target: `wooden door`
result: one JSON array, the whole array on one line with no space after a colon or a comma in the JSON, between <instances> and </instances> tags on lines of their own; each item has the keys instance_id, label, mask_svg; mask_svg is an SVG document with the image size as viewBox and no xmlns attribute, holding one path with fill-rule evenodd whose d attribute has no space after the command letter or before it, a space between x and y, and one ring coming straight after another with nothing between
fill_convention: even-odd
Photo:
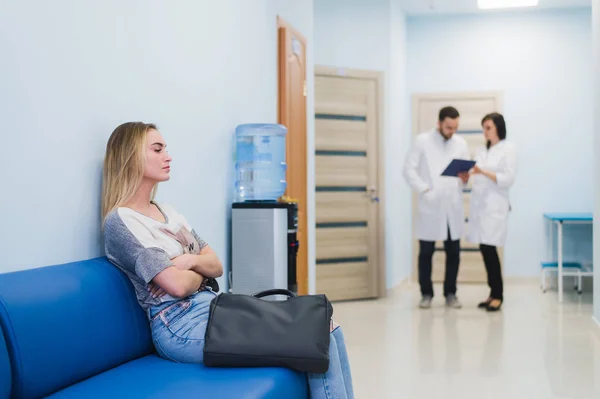
<instances>
[{"instance_id":1,"label":"wooden door","mask_svg":"<svg viewBox=\"0 0 600 399\"><path fill-rule=\"evenodd\" d=\"M287 186L285 196L289 197L298 203L298 234L299 248L297 256L297 271L298 293L302 295L308 294L308 259L307 204L307 121L306 98L306 53L307 43L305 38L285 21L279 17L278 21L279 47L279 100L278 121L289 129L286 140Z\"/></svg>"},{"instance_id":2,"label":"wooden door","mask_svg":"<svg viewBox=\"0 0 600 399\"><path fill-rule=\"evenodd\" d=\"M380 211L381 197L379 157L380 128L379 117L379 74L362 73L352 77L349 70L340 76L326 68L316 68L315 85L315 124L316 242L316 278L317 292L326 294L331 300L341 300L380 297L384 271L381 253L383 235L380 230Z\"/></svg>"},{"instance_id":3,"label":"wooden door","mask_svg":"<svg viewBox=\"0 0 600 399\"><path fill-rule=\"evenodd\" d=\"M453 106L460 112L460 120L457 134L467 141L472 158L474 158L476 149L485 144L481 123L482 117L491 112L501 112L502 102L502 94L495 92L486 92L482 93L459 93L414 95L413 100L413 136L435 128L438 120L439 110L446 106ZM482 258L477 245L468 242L463 238L461 242L461 258L457 282L462 283L484 283L488 281ZM434 253L432 269L432 282L441 284L444 280L445 264L445 253L443 249L443 242L438 242ZM465 234L469 227L468 222L469 209L471 190L471 181L463 193L463 197L466 217ZM413 256L413 280L418 282L418 240L414 237ZM413 192L413 238L417 214L417 197ZM499 247L499 255L502 261L503 252Z\"/></svg>"}]
</instances>

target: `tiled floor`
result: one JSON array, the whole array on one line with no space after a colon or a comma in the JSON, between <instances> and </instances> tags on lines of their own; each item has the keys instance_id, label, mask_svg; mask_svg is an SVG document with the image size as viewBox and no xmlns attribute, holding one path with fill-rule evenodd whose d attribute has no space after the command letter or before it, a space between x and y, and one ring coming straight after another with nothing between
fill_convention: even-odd
<instances>
[{"instance_id":1,"label":"tiled floor","mask_svg":"<svg viewBox=\"0 0 600 399\"><path fill-rule=\"evenodd\" d=\"M476 304L486 297L487 291L483 286L460 286L459 297L465 306L460 310L446 310L440 294L434 300L434 307L430 310L416 309L419 298L418 287L407 284L397 289L384 300L334 303L334 318L343 326L352 365L356 399L404 398L409 399L511 399L600 398L600 328L592 319L592 295L566 294L563 306L557 303L556 292L541 294L537 284L529 283L507 284L505 295L506 301L500 313L490 314L476 308Z\"/></svg>"}]
</instances>

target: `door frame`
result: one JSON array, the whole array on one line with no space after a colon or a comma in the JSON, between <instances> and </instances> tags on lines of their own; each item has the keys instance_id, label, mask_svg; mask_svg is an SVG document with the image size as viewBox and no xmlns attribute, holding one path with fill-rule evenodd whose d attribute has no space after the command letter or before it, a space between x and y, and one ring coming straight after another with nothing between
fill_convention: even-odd
<instances>
[{"instance_id":1,"label":"door frame","mask_svg":"<svg viewBox=\"0 0 600 399\"><path fill-rule=\"evenodd\" d=\"M385 144L384 95L384 72L347 68L315 65L314 70L315 77L319 76L340 77L372 80L376 81L377 92L377 104L376 104L378 116L376 122L378 155L377 172L378 176L377 187L377 195L379 198L379 203L377 207L378 221L378 227L377 232L378 240L377 251L378 261L376 267L377 275L377 298L384 298L387 294L386 277L387 267L385 245L386 234L385 223L386 222L385 215L386 198L385 193Z\"/></svg>"},{"instance_id":2,"label":"door frame","mask_svg":"<svg viewBox=\"0 0 600 399\"><path fill-rule=\"evenodd\" d=\"M480 98L484 98L495 97L497 100L498 108L495 112L503 113L504 95L502 91L475 91L453 92L446 92L416 93L412 95L411 126L411 147L417 134L422 133L418 131L419 127L419 105L422 100L440 100L449 99L449 101L458 99L465 100L474 100ZM411 217L412 221L411 228L412 254L411 280L418 283L418 261L419 245L415 235L417 207L417 197L412 189L411 192L411 198L412 210ZM498 252L502 266L503 268L503 252L500 248Z\"/></svg>"},{"instance_id":3,"label":"door frame","mask_svg":"<svg viewBox=\"0 0 600 399\"><path fill-rule=\"evenodd\" d=\"M308 248L309 244L308 207L308 118L309 112L308 107L306 86L308 69L305 63L304 68L304 105L303 110L305 114L304 128L301 136L296 139L289 136L286 141L286 159L296 140L304 143L304 153L300 164L292 165L288 161L288 171L293 167L303 170L301 177L302 183L297 183L304 196L295 200L304 203L304 214L298 216L298 225L304 227L302 234L298 234L299 246L297 258L304 261L296 263L296 278L299 296L309 294L309 265L310 261ZM286 41L281 38L288 31L308 48L307 38L280 16L277 16L277 55L278 89L277 118L279 124L285 125L289 117L287 110L289 98L286 70L287 62L287 50ZM286 196L290 187L289 182L285 194ZM307 61L305 54L305 62Z\"/></svg>"}]
</instances>

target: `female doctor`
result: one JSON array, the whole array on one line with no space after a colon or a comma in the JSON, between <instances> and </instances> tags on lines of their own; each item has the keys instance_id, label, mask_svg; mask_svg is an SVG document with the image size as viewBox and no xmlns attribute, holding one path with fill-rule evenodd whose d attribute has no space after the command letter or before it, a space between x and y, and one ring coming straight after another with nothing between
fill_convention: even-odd
<instances>
[{"instance_id":1,"label":"female doctor","mask_svg":"<svg viewBox=\"0 0 600 399\"><path fill-rule=\"evenodd\" d=\"M499 311L503 302L503 285L501 267L497 250L497 246L504 246L507 232L507 220L510 209L509 196L509 190L515 179L517 164L516 150L513 144L506 141L506 124L503 116L497 113L493 113L485 116L482 120L482 124L487 146L478 151L475 159L476 164L470 172L473 178L470 212L468 226L467 240L473 243L479 244L487 272L489 286L491 291L487 300L479 304L478 308L484 308L488 311Z\"/></svg>"}]
</instances>

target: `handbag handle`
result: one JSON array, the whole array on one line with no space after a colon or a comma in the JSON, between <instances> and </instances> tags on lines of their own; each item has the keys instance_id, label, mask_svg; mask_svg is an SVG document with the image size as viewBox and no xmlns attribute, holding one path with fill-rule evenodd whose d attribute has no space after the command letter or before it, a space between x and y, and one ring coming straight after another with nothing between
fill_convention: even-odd
<instances>
[{"instance_id":1,"label":"handbag handle","mask_svg":"<svg viewBox=\"0 0 600 399\"><path fill-rule=\"evenodd\" d=\"M283 289L270 289L272 290L267 290L256 293L252 295L253 297L258 298L262 298L267 296L276 295L284 295L290 298L293 298L297 296L295 293L289 290Z\"/></svg>"}]
</instances>

